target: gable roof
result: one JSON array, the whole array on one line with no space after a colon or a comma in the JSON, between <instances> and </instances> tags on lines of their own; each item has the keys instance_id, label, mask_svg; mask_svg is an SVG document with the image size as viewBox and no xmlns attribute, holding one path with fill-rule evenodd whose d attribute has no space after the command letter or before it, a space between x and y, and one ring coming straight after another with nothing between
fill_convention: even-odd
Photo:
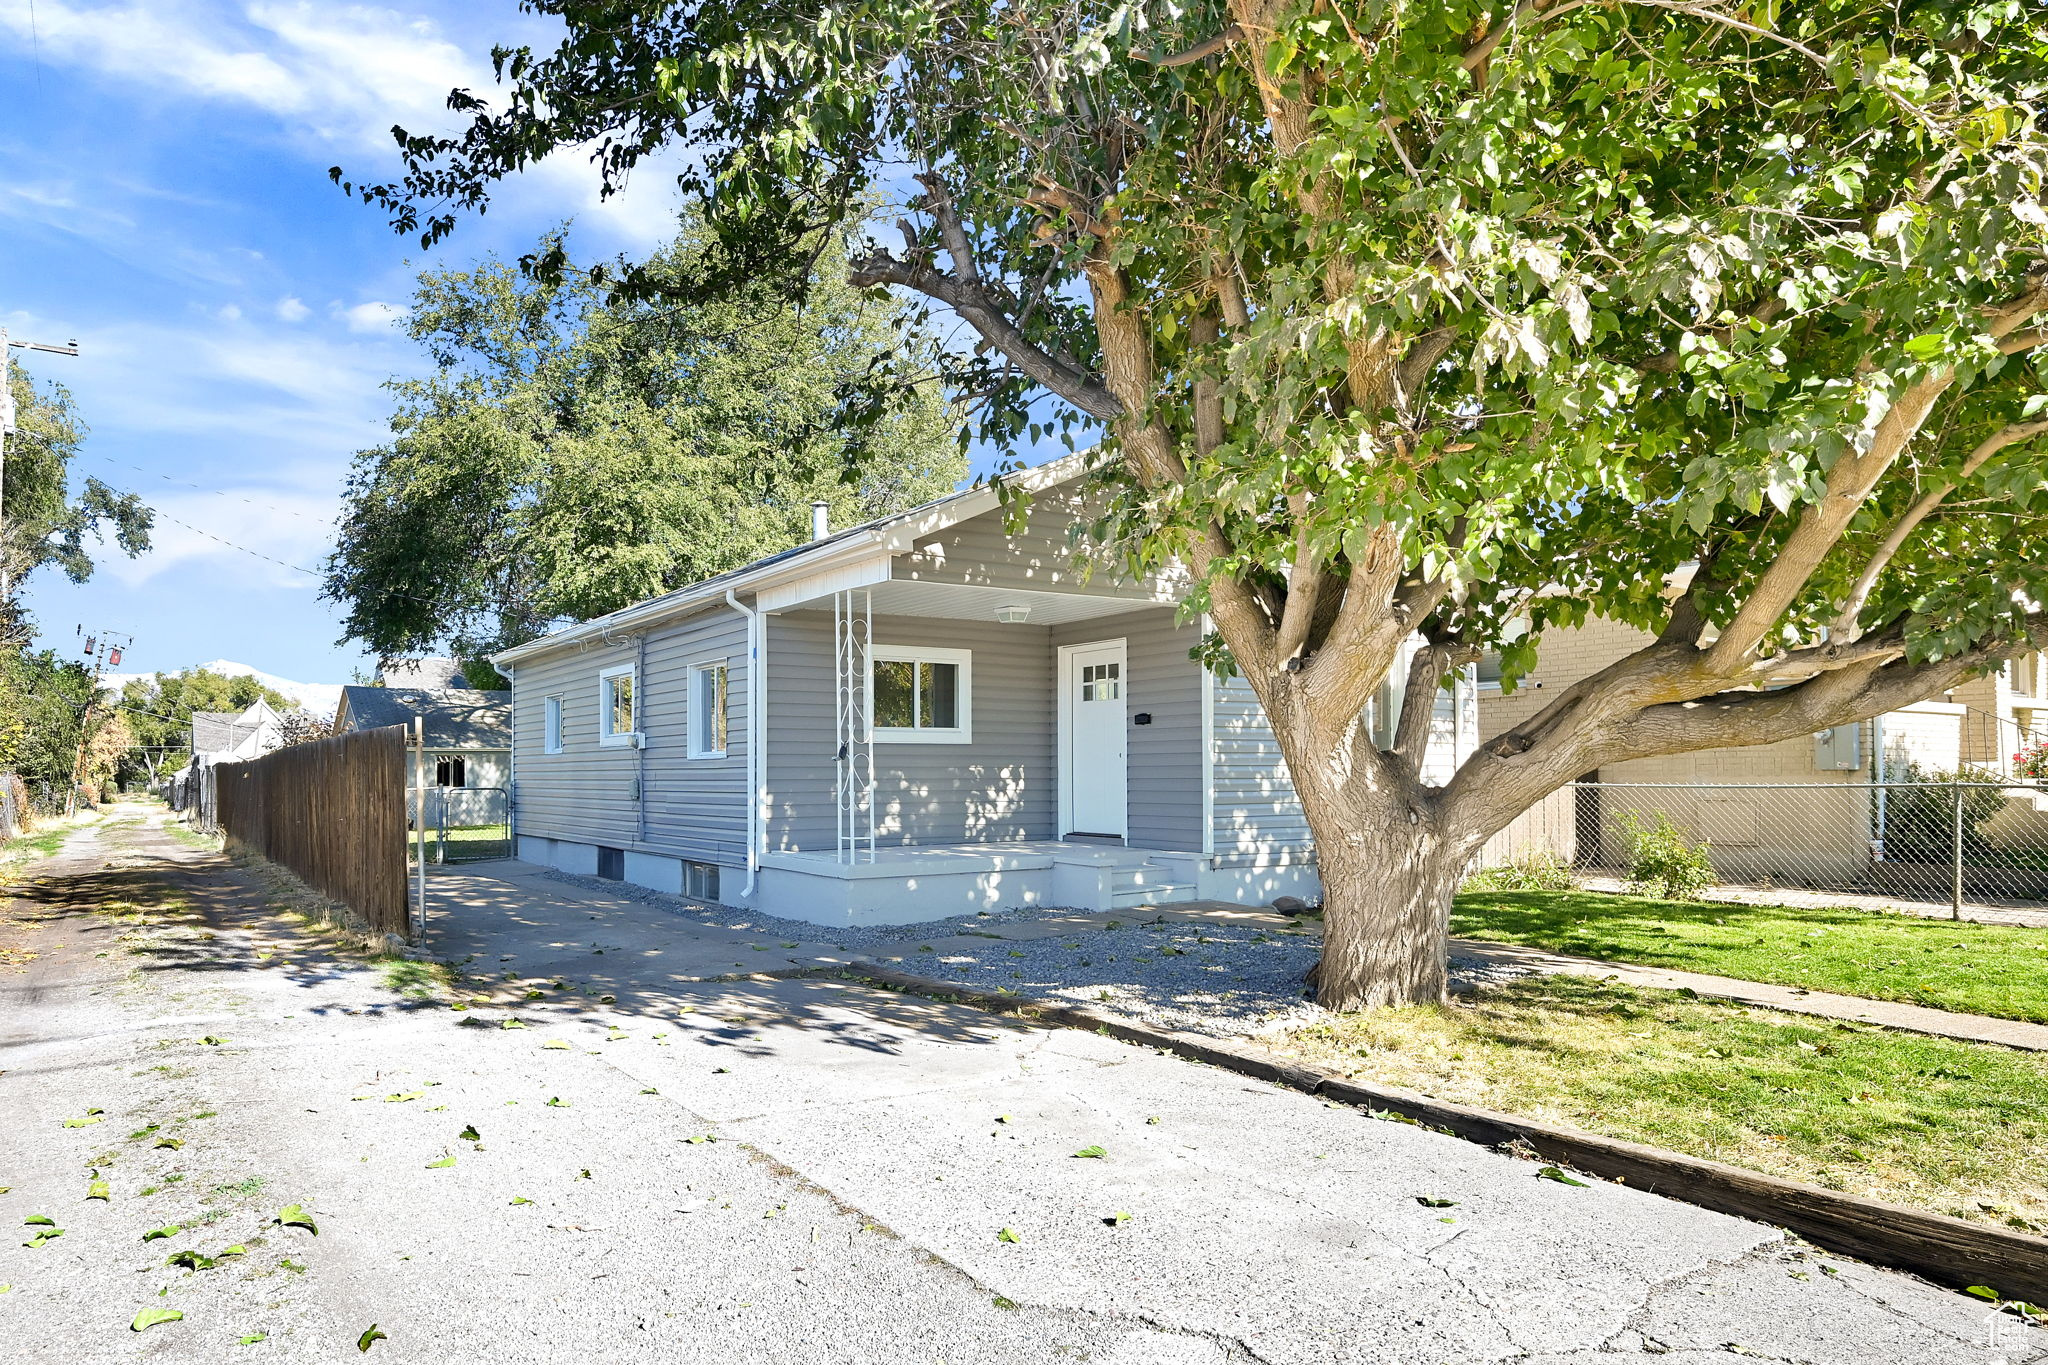
<instances>
[{"instance_id":1,"label":"gable roof","mask_svg":"<svg viewBox=\"0 0 2048 1365\"><path fill-rule=\"evenodd\" d=\"M1041 492L1082 475L1097 452L1091 448L944 496L919 506L855 525L664 594L493 654L490 662L499 667L560 647L688 614L732 593L755 592L784 580L798 578L873 555L879 550L908 551L913 541L996 509L1000 504L1002 486L1028 493Z\"/></svg>"},{"instance_id":2,"label":"gable roof","mask_svg":"<svg viewBox=\"0 0 2048 1365\"><path fill-rule=\"evenodd\" d=\"M235 750L260 728L256 722L245 722L242 714L194 711L191 715L191 750L195 755L228 753Z\"/></svg>"},{"instance_id":3,"label":"gable roof","mask_svg":"<svg viewBox=\"0 0 2048 1365\"><path fill-rule=\"evenodd\" d=\"M416 659L392 659L381 664L378 671L378 681L387 688L410 688L439 690L468 688L459 660L445 657L427 657Z\"/></svg>"},{"instance_id":4,"label":"gable roof","mask_svg":"<svg viewBox=\"0 0 2048 1365\"><path fill-rule=\"evenodd\" d=\"M395 725L410 725L416 715L424 720L424 742L427 748L479 750L509 749L511 744L510 691L404 688L352 685L344 687L337 720L338 731L345 732Z\"/></svg>"}]
</instances>

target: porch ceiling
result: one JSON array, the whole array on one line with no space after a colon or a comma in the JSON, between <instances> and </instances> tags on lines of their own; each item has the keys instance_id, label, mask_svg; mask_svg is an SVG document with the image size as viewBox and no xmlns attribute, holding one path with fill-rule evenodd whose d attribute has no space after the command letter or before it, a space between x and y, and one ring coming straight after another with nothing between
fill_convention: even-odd
<instances>
[{"instance_id":1,"label":"porch ceiling","mask_svg":"<svg viewBox=\"0 0 2048 1365\"><path fill-rule=\"evenodd\" d=\"M857 593L871 593L875 614L996 621L998 607L1025 606L1030 610L1025 626L1050 626L1172 605L1168 600L1067 592L1031 591L1006 588L900 580L892 580L853 590ZM832 598L828 594L792 605L791 610L830 608Z\"/></svg>"}]
</instances>

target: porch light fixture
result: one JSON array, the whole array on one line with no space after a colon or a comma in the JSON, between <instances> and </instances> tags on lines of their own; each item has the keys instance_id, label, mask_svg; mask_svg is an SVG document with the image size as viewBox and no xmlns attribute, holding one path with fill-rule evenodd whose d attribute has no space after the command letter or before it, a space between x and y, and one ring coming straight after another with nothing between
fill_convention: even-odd
<instances>
[{"instance_id":1,"label":"porch light fixture","mask_svg":"<svg viewBox=\"0 0 2048 1365\"><path fill-rule=\"evenodd\" d=\"M1009 604L997 607L994 613L998 622L1006 624L1021 624L1027 621L1030 609L1028 605Z\"/></svg>"}]
</instances>

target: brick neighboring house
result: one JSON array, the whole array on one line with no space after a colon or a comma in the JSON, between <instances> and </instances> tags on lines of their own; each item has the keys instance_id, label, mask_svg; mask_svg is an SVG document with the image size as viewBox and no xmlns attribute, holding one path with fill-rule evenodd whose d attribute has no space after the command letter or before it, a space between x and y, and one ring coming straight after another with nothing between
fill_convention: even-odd
<instances>
[{"instance_id":1,"label":"brick neighboring house","mask_svg":"<svg viewBox=\"0 0 2048 1365\"><path fill-rule=\"evenodd\" d=\"M2048 659L2033 653L1937 697L1861 723L1767 745L1718 749L1618 763L1584 776L1599 788L1568 788L1545 799L1490 842L1482 860L1493 864L1530 851L1550 851L1587 866L1617 867L1624 816L1665 813L1694 837L1711 840L1717 871L1728 880L1770 880L1795 869L1818 880L1854 880L1871 867L1879 824L1872 782L1906 780L1909 769L1946 773L1968 765L2010 776L2013 754L2048 721ZM1481 665L1478 700L1481 743L1531 718L1564 688L1650 642L1649 633L1596 617L1579 628L1552 628L1539 643L1538 667L1511 693L1502 692L1496 660ZM2025 789L2007 792L2007 810L1979 827L1990 840L2036 845L2048 840L2048 799ZM1743 787L1812 787L1813 791L1714 789ZM1630 789L1630 785L1686 787L1688 792Z\"/></svg>"}]
</instances>

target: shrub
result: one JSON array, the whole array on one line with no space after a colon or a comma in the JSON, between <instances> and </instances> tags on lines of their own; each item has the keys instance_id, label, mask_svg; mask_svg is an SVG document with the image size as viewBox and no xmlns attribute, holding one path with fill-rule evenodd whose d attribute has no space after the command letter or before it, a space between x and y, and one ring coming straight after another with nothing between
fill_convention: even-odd
<instances>
[{"instance_id":1,"label":"shrub","mask_svg":"<svg viewBox=\"0 0 2048 1365\"><path fill-rule=\"evenodd\" d=\"M1630 892L1673 900L1692 900L1717 880L1708 855L1709 841L1690 842L1661 810L1646 821L1629 811L1620 817L1629 842L1626 884Z\"/></svg>"},{"instance_id":2,"label":"shrub","mask_svg":"<svg viewBox=\"0 0 2048 1365\"><path fill-rule=\"evenodd\" d=\"M2048 778L2048 738L2028 743L2013 755L2015 776L2030 779Z\"/></svg>"},{"instance_id":3,"label":"shrub","mask_svg":"<svg viewBox=\"0 0 2048 1365\"><path fill-rule=\"evenodd\" d=\"M1579 882L1569 863L1554 853L1535 851L1522 854L1506 862L1477 870L1466 878L1461 889L1471 891L1571 891L1579 889Z\"/></svg>"},{"instance_id":4,"label":"shrub","mask_svg":"<svg viewBox=\"0 0 2048 1365\"><path fill-rule=\"evenodd\" d=\"M1947 863L1954 857L1954 803L1960 793L1963 809L1963 855L1966 861L1981 862L1990 848L1977 828L2005 807L2005 798L1996 773L1966 766L1957 770L1926 769L1909 763L1903 782L1911 784L1971 783L1981 784L1959 788L1934 785L1897 785L1887 788L1884 826L1881 832L1888 860L1911 862Z\"/></svg>"}]
</instances>

